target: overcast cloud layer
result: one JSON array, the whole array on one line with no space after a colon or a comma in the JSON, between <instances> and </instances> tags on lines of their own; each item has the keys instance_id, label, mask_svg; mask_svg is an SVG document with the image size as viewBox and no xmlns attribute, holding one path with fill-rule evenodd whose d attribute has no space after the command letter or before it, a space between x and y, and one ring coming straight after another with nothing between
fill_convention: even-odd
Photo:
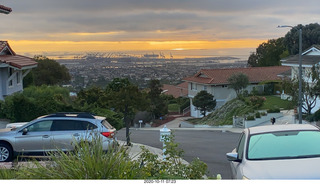
<instances>
[{"instance_id":1,"label":"overcast cloud layer","mask_svg":"<svg viewBox=\"0 0 320 184\"><path fill-rule=\"evenodd\" d=\"M320 15L319 9L320 5L320 0L310 0L306 1L296 0L285 1L273 0L264 1L260 0L3 0L1 4L13 8L12 13L8 15L0 14L1 24L0 35L2 39L11 40L53 40L62 41L66 40L73 41L140 41L147 40L156 41L185 40L208 40L212 41L230 39L269 39L283 36L289 29L276 29L277 25L291 25L315 23L319 21Z\"/></svg>"}]
</instances>

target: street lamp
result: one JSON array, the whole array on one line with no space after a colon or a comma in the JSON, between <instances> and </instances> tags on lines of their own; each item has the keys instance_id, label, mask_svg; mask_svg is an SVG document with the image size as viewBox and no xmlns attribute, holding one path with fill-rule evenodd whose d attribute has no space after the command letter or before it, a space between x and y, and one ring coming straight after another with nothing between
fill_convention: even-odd
<instances>
[{"instance_id":1,"label":"street lamp","mask_svg":"<svg viewBox=\"0 0 320 184\"><path fill-rule=\"evenodd\" d=\"M302 124L302 30L303 29L299 28L299 72L298 76L299 84L298 101L298 110L299 124ZM278 28L282 28L286 27L295 28L292 26L284 25L280 26L279 24Z\"/></svg>"}]
</instances>

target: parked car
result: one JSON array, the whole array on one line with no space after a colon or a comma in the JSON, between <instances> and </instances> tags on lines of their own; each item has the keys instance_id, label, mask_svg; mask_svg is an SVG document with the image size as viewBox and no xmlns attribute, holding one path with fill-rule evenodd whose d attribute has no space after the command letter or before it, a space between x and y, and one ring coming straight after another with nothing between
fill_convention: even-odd
<instances>
[{"instance_id":1,"label":"parked car","mask_svg":"<svg viewBox=\"0 0 320 184\"><path fill-rule=\"evenodd\" d=\"M320 131L318 127L308 124L288 124L286 125L276 125L262 126L249 128L244 130L240 137L238 145L231 153L227 153L226 155L231 165L232 177L236 179L320 179Z\"/></svg>"},{"instance_id":2,"label":"parked car","mask_svg":"<svg viewBox=\"0 0 320 184\"><path fill-rule=\"evenodd\" d=\"M59 150L66 151L70 151L75 149L75 145L74 141L87 141L94 140L91 138L97 137L101 138L103 149L106 150L115 143L115 137L116 129L111 126L107 121L105 117L95 116L89 113L57 113L40 117L20 127L9 129L2 129L0 132L0 162L4 162L12 160L16 155L37 155Z\"/></svg>"}]
</instances>

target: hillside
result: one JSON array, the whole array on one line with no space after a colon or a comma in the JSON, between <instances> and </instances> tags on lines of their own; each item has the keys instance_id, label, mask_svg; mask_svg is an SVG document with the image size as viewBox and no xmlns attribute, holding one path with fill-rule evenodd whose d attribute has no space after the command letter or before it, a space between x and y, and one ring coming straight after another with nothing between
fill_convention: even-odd
<instances>
[{"instance_id":1,"label":"hillside","mask_svg":"<svg viewBox=\"0 0 320 184\"><path fill-rule=\"evenodd\" d=\"M253 112L254 111L253 108L247 105L246 104L246 103L240 100L235 99L228 102L220 108L216 110L207 116L196 122L198 124L205 124L214 126L221 125L232 125L233 117L234 116L236 115L239 116L246 114L249 112Z\"/></svg>"}]
</instances>

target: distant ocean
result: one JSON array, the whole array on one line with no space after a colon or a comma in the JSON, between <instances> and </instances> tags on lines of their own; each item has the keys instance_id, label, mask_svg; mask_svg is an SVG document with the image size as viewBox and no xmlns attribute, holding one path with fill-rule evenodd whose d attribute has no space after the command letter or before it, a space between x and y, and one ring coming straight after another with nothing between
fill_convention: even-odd
<instances>
[{"instance_id":1,"label":"distant ocean","mask_svg":"<svg viewBox=\"0 0 320 184\"><path fill-rule=\"evenodd\" d=\"M153 50L139 51L119 51L115 52L111 51L110 52L106 51L86 52L65 52L67 51L59 52L55 52L33 53L25 53L24 55L32 57L35 55L43 55L49 58L56 59L56 60L63 59L72 59L81 57L87 55L96 55L102 57L138 57L153 56L151 55L157 56L160 58L164 58L168 59L173 58L173 59L196 58L222 57L231 57L238 58L234 61L242 61L247 60L250 54L255 49L249 48L245 49L213 49L209 50L205 49L201 50L157 50L151 51ZM231 62L233 61L228 61Z\"/></svg>"}]
</instances>

